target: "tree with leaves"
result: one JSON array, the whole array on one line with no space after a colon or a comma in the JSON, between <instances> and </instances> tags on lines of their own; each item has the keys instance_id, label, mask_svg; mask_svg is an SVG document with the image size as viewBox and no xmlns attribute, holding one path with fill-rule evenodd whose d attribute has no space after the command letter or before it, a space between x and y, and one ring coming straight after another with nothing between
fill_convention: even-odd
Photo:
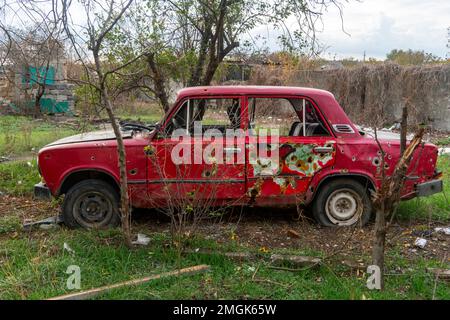
<instances>
[{"instance_id":1,"label":"tree with leaves","mask_svg":"<svg viewBox=\"0 0 450 320\"><path fill-rule=\"evenodd\" d=\"M279 45L286 51L316 53L320 46L315 36L316 24L320 20L322 11L333 5L342 10L340 2L333 0L324 1L310 0L281 0L256 2L252 0L190 0L186 1L172 0L146 0L135 3L123 24L127 28L117 28L108 38L107 51L112 63L128 61L144 50L147 54L118 76L122 79L120 87L116 88L118 93L131 89L140 89L157 98L164 110L168 111L171 84L175 82L185 86L195 86L208 85L212 82L219 67L225 58L242 46L249 45L252 38L252 33L258 26L267 25L271 27L274 33L278 34ZM286 25L288 19L296 20L296 27L292 29Z\"/></svg>"},{"instance_id":2,"label":"tree with leaves","mask_svg":"<svg viewBox=\"0 0 450 320\"><path fill-rule=\"evenodd\" d=\"M437 56L430 53L426 53L425 51L415 51L410 49L406 50L401 50L393 49L388 53L386 57L388 61L394 62L401 65L420 65L441 62L441 59Z\"/></svg>"}]
</instances>

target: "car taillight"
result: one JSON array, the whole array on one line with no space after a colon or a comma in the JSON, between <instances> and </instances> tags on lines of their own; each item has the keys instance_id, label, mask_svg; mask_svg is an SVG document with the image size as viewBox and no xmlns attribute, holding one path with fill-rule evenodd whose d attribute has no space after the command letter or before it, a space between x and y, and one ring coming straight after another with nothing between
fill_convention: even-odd
<instances>
[{"instance_id":1,"label":"car taillight","mask_svg":"<svg viewBox=\"0 0 450 320\"><path fill-rule=\"evenodd\" d=\"M442 178L443 174L443 172L441 171L435 170L434 175L433 177L437 179L438 179Z\"/></svg>"}]
</instances>

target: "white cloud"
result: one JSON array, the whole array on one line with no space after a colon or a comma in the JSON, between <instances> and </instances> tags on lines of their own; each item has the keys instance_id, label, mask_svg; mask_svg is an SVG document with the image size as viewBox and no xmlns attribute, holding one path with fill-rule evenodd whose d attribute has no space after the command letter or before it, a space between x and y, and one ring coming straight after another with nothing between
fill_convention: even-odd
<instances>
[{"instance_id":1,"label":"white cloud","mask_svg":"<svg viewBox=\"0 0 450 320\"><path fill-rule=\"evenodd\" d=\"M351 1L344 6L344 27L349 36L341 30L341 22L337 8L331 8L323 17L324 27L318 38L329 48L325 51L330 55L336 54L338 58L351 56L361 58L365 50L367 57L385 58L386 54L393 49L407 49L422 50L444 57L448 50L446 46L447 40L447 27L450 27L450 1L433 0L429 1L411 0L398 0L394 1L384 0L367 0L363 2Z\"/></svg>"}]
</instances>

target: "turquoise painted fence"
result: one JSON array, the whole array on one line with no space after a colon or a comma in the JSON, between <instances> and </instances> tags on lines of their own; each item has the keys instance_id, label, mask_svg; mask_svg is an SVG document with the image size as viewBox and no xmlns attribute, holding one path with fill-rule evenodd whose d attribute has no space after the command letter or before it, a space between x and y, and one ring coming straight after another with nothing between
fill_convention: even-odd
<instances>
[{"instance_id":1,"label":"turquoise painted fence","mask_svg":"<svg viewBox=\"0 0 450 320\"><path fill-rule=\"evenodd\" d=\"M72 113L68 101L58 101L54 98L52 98L52 94L48 94L49 91L56 86L55 75L56 72L54 67L50 66L48 69L45 67L29 67L27 71L22 73L22 84L31 88L35 84L40 84L45 83L46 87L46 92L40 101L40 107L42 113ZM27 101L25 105L27 108L34 109L34 101Z\"/></svg>"},{"instance_id":2,"label":"turquoise painted fence","mask_svg":"<svg viewBox=\"0 0 450 320\"><path fill-rule=\"evenodd\" d=\"M51 85L55 84L55 68L51 66L50 66L46 73L46 67L38 67L40 68L33 67L29 67L28 72L24 72L24 74L22 74L22 83L28 85L39 84L44 83L47 85ZM43 81L45 78L45 82Z\"/></svg>"}]
</instances>

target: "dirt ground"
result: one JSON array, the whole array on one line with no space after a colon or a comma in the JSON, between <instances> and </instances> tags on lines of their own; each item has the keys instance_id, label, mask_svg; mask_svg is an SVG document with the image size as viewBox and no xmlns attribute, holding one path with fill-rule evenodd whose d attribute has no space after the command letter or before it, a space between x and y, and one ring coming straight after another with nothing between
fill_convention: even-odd
<instances>
[{"instance_id":1,"label":"dirt ground","mask_svg":"<svg viewBox=\"0 0 450 320\"><path fill-rule=\"evenodd\" d=\"M265 209L252 208L244 210L241 214L227 214L219 221L208 221L196 228L204 237L215 240L220 243L227 243L234 239L244 246L257 247L263 250L269 250L277 248L303 250L307 252L311 250L322 252L326 256L337 256L343 259L348 256L350 261L354 261L354 257L370 256L373 233L373 223L365 227L329 228L319 226L311 219L304 217L299 219L295 209ZM425 221L399 221L392 223L387 235L387 248L400 248L402 256L412 259L420 257L450 262L450 236L442 233L433 232L435 227L449 227L450 223L444 225L434 222L429 223ZM139 211L139 216L136 215L135 221L142 227L152 232L160 232L169 229L169 222L166 217L158 218ZM415 246L414 242L419 237L427 239L427 244L423 249Z\"/></svg>"},{"instance_id":2,"label":"dirt ground","mask_svg":"<svg viewBox=\"0 0 450 320\"><path fill-rule=\"evenodd\" d=\"M198 226L196 231L204 237L220 243L238 242L242 245L257 248L263 251L269 251L282 248L309 251L313 250L322 252L326 256L334 256L344 259L348 258L353 261L359 257L370 257L372 237L372 223L363 228L358 227L346 228L322 228L305 216L299 217L295 209L271 209L249 208L226 213L219 219L204 221ZM399 250L402 256L411 260L421 257L427 259L432 259L450 263L450 235L433 231L437 227L449 227L450 223L443 225L436 222L418 221L406 221L394 221L389 229L387 237L387 247ZM0 195L0 218L15 216L22 222L37 220L59 214L59 204L34 200L28 197L16 197L5 195ZM151 210L136 210L133 214L133 226L134 232L142 232L148 234L155 232L168 232L170 227L170 220L162 214ZM413 245L418 236L427 239L427 243L423 249ZM5 234L0 237L0 241L6 237L11 235Z\"/></svg>"}]
</instances>

